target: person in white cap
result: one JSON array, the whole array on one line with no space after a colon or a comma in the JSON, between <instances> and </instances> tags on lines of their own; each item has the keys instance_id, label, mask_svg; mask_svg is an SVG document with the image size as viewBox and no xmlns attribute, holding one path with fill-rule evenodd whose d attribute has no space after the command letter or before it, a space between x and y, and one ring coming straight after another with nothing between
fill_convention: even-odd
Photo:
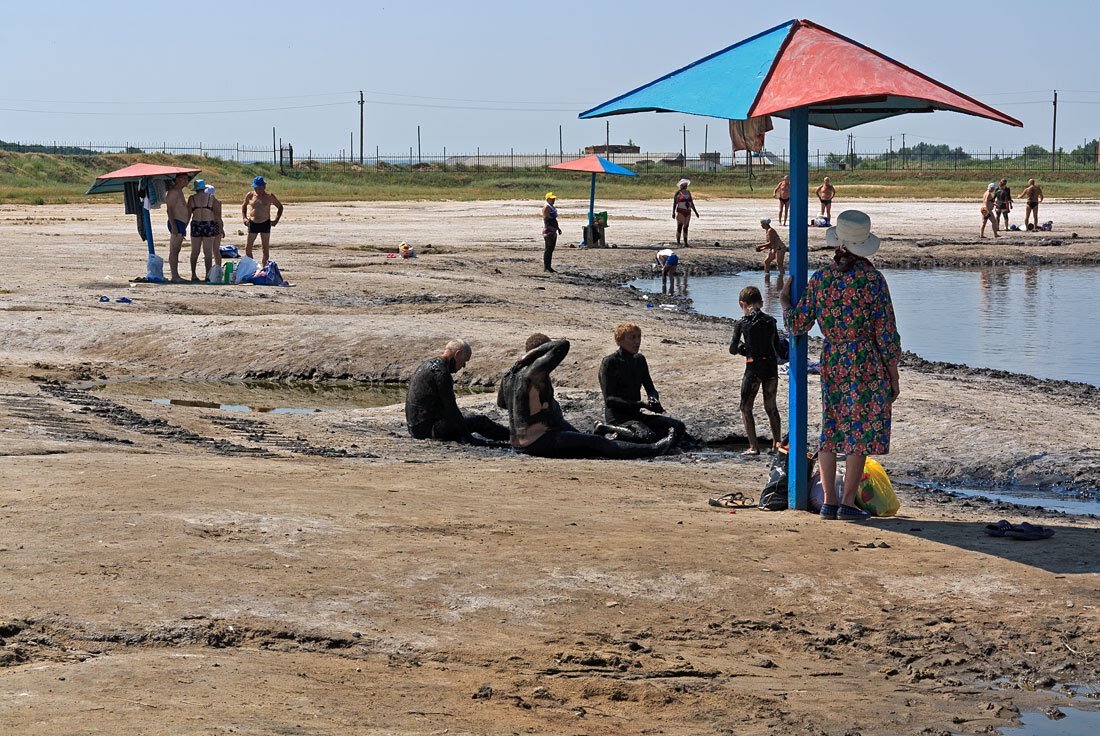
<instances>
[{"instance_id":1,"label":"person in white cap","mask_svg":"<svg viewBox=\"0 0 1100 736\"><path fill-rule=\"evenodd\" d=\"M786 326L792 335L805 335L817 322L825 338L820 358L822 414L819 458L824 499L820 514L823 518L856 521L868 518L868 513L856 507L856 496L867 456L889 453L892 403L900 396L899 362L901 347L888 286L882 274L867 259L879 249L880 239L871 232L870 218L863 212L851 210L839 214L837 224L826 232L826 243L836 249L833 263L814 273L798 303L792 305L790 291L793 277L787 279L780 294ZM838 499L835 487L837 453L846 454L843 495Z\"/></svg>"},{"instance_id":2,"label":"person in white cap","mask_svg":"<svg viewBox=\"0 0 1100 736\"><path fill-rule=\"evenodd\" d=\"M676 239L678 246L681 242L681 233L683 238L683 246L688 248L688 231L692 212L699 217L693 198L688 188L691 180L681 179L678 184L678 190L674 196L673 217L677 224Z\"/></svg>"},{"instance_id":3,"label":"person in white cap","mask_svg":"<svg viewBox=\"0 0 1100 736\"><path fill-rule=\"evenodd\" d=\"M999 230L995 196L996 183L990 182L984 195L982 209L981 207L982 221L980 235L981 239L985 237L986 223L992 223L994 238L999 237L998 228Z\"/></svg>"}]
</instances>

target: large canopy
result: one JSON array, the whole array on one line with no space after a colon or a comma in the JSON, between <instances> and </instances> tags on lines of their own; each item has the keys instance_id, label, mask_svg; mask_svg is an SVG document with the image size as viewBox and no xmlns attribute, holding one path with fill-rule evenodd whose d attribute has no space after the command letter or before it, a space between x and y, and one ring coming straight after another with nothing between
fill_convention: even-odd
<instances>
[{"instance_id":1,"label":"large canopy","mask_svg":"<svg viewBox=\"0 0 1100 736\"><path fill-rule=\"evenodd\" d=\"M582 119L636 112L677 112L737 120L773 115L790 119L790 264L792 301L797 302L806 288L808 267L808 125L839 130L909 112L956 111L1016 126L1023 123L844 36L805 20L793 20L726 48L579 115ZM789 409L790 445L788 483L790 508L807 507L807 338L802 334L790 340Z\"/></svg>"},{"instance_id":2,"label":"large canopy","mask_svg":"<svg viewBox=\"0 0 1100 736\"><path fill-rule=\"evenodd\" d=\"M195 168L186 168L143 163L137 163L97 177L85 195L119 192L124 191L125 183L129 181L138 181L145 178L159 178L172 179L178 174L187 174L190 180L202 170Z\"/></svg>"},{"instance_id":3,"label":"large canopy","mask_svg":"<svg viewBox=\"0 0 1100 736\"><path fill-rule=\"evenodd\" d=\"M839 130L906 113L946 110L974 115L1021 127L1022 123L974 99L936 81L868 47L807 20L792 20L717 52L580 114L583 119L637 112L677 112L739 120L768 115L787 118L792 109L807 108L810 125Z\"/></svg>"}]
</instances>

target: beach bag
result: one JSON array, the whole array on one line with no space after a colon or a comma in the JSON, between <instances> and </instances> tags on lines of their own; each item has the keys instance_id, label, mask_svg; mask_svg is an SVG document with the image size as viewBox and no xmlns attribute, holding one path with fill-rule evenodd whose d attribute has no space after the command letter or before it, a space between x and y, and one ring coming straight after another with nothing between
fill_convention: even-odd
<instances>
[{"instance_id":1,"label":"beach bag","mask_svg":"<svg viewBox=\"0 0 1100 736\"><path fill-rule=\"evenodd\" d=\"M149 254L147 258L147 267L146 280L152 282L161 282L165 281L163 273L163 258L154 254Z\"/></svg>"},{"instance_id":2,"label":"beach bag","mask_svg":"<svg viewBox=\"0 0 1100 736\"><path fill-rule=\"evenodd\" d=\"M222 284L223 272L219 265L213 264L208 272L208 276L207 281L212 284Z\"/></svg>"},{"instance_id":3,"label":"beach bag","mask_svg":"<svg viewBox=\"0 0 1100 736\"><path fill-rule=\"evenodd\" d=\"M249 281L258 271L259 265L255 260L245 255L240 261L236 268L235 283L241 283Z\"/></svg>"},{"instance_id":4,"label":"beach bag","mask_svg":"<svg viewBox=\"0 0 1100 736\"><path fill-rule=\"evenodd\" d=\"M238 247L231 245L223 245L219 247L219 253L222 258L238 258L239 254Z\"/></svg>"},{"instance_id":5,"label":"beach bag","mask_svg":"<svg viewBox=\"0 0 1100 736\"><path fill-rule=\"evenodd\" d=\"M867 458L862 478L856 496L856 505L860 508L869 512L873 516L886 517L895 515L901 506L893 490L892 485L883 467L874 458Z\"/></svg>"},{"instance_id":6,"label":"beach bag","mask_svg":"<svg viewBox=\"0 0 1100 736\"><path fill-rule=\"evenodd\" d=\"M821 482L820 470L813 472L811 480L812 481L809 492L808 503L808 510L814 513L819 513L824 501L824 497L823 486ZM835 478L837 498L842 498L844 478L838 467Z\"/></svg>"},{"instance_id":7,"label":"beach bag","mask_svg":"<svg viewBox=\"0 0 1100 736\"><path fill-rule=\"evenodd\" d=\"M788 460L787 439L784 437L784 444L776 452L770 465L768 481L761 493L758 505L760 509L770 511L786 510L789 505L788 475ZM808 476L812 483L817 454L808 456Z\"/></svg>"}]
</instances>

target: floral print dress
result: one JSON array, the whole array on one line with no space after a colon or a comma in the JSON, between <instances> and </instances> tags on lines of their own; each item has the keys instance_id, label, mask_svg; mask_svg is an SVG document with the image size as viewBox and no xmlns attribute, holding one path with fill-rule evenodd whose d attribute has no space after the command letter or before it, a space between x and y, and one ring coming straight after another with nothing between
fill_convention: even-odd
<instances>
[{"instance_id":1,"label":"floral print dress","mask_svg":"<svg viewBox=\"0 0 1100 736\"><path fill-rule=\"evenodd\" d=\"M897 329L888 286L882 274L868 261L861 259L847 272L833 264L813 274L798 304L784 310L785 323L791 334L806 334L817 321L825 338L821 356L822 425L820 447L821 451L861 455L881 455L889 452L891 414L889 366L896 365L901 353L901 341Z\"/></svg>"}]
</instances>

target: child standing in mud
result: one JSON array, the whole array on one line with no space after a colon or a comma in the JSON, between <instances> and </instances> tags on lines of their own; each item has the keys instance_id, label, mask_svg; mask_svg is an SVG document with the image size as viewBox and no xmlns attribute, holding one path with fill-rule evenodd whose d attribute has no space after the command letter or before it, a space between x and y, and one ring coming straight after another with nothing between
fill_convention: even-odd
<instances>
[{"instance_id":1,"label":"child standing in mud","mask_svg":"<svg viewBox=\"0 0 1100 736\"><path fill-rule=\"evenodd\" d=\"M753 408L758 391L763 390L764 407L770 423L773 449L781 439L781 422L776 400L778 385L778 356L782 350L775 319L762 311L763 303L762 295L756 286L745 286L739 294L739 304L745 316L736 322L729 350L731 354L746 356L746 363L740 391L740 407L749 446L742 454L749 456L760 455L760 450L753 412Z\"/></svg>"}]
</instances>

